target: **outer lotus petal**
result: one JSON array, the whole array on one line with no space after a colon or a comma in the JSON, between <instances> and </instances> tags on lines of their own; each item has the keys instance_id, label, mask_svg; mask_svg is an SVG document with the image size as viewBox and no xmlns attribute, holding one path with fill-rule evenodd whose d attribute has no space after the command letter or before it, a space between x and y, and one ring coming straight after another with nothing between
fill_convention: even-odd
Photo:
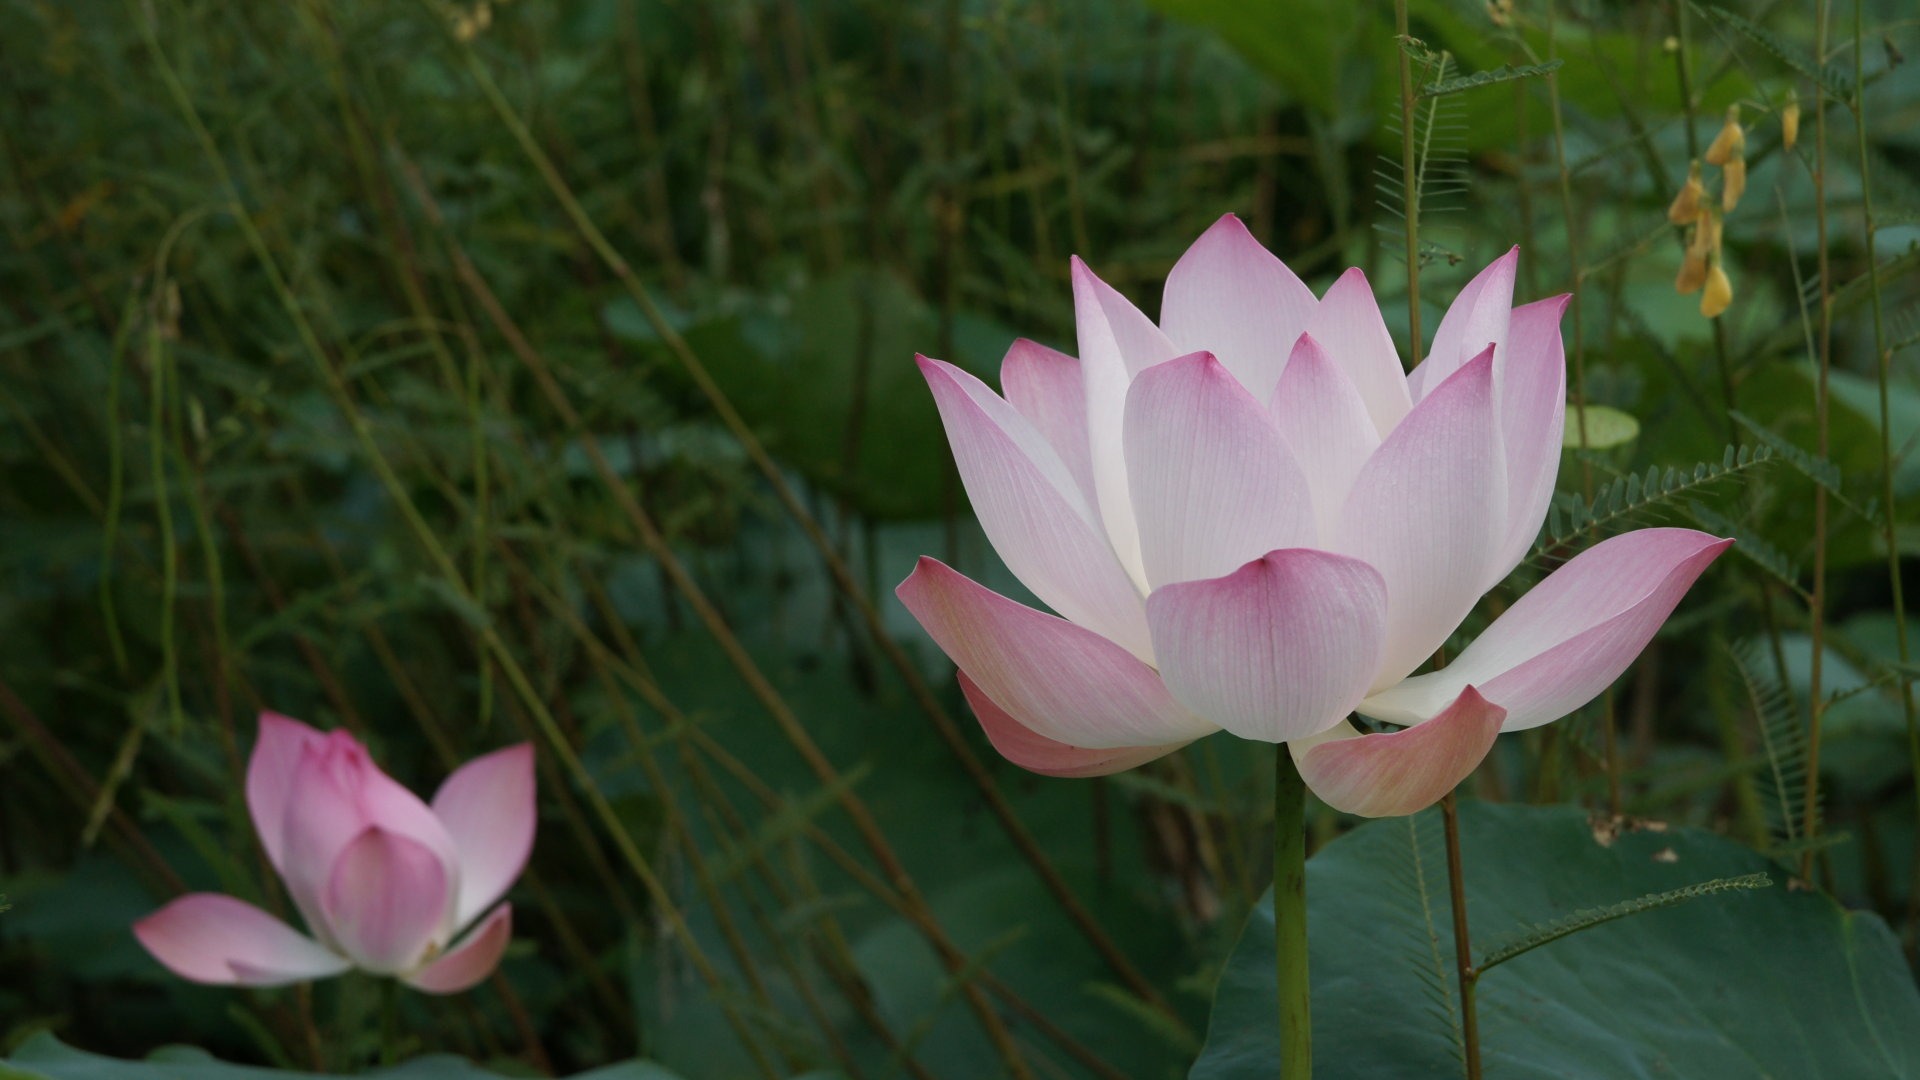
<instances>
[{"instance_id":1,"label":"outer lotus petal","mask_svg":"<svg viewBox=\"0 0 1920 1080\"><path fill-rule=\"evenodd\" d=\"M1383 577L1391 603L1387 637L1373 689L1391 685L1406 676L1443 644L1485 590L1486 571L1506 530L1506 485L1495 422L1490 351L1484 351L1440 387L1420 401L1362 468L1345 505L1334 548L1369 562Z\"/></svg>"},{"instance_id":2,"label":"outer lotus petal","mask_svg":"<svg viewBox=\"0 0 1920 1080\"><path fill-rule=\"evenodd\" d=\"M435 853L408 837L371 825L346 846L333 865L323 896L324 909L335 938L359 967L375 973L392 974L412 969L444 930L450 882L445 865Z\"/></svg>"},{"instance_id":3,"label":"outer lotus petal","mask_svg":"<svg viewBox=\"0 0 1920 1080\"><path fill-rule=\"evenodd\" d=\"M1269 413L1212 354L1202 352L1166 362L1137 376L1128 397L1124 444L1133 503L1138 515L1142 559L1150 586L1222 576L1270 549L1314 546L1317 539L1308 480Z\"/></svg>"},{"instance_id":4,"label":"outer lotus petal","mask_svg":"<svg viewBox=\"0 0 1920 1080\"><path fill-rule=\"evenodd\" d=\"M1489 588L1507 575L1523 559L1539 531L1550 504L1560 463L1566 403L1566 369L1560 323L1571 296L1565 295L1514 308L1505 356L1495 353L1495 375L1509 490L1507 534L1501 557L1495 561L1487 583Z\"/></svg>"},{"instance_id":5,"label":"outer lotus petal","mask_svg":"<svg viewBox=\"0 0 1920 1080\"><path fill-rule=\"evenodd\" d=\"M1226 214L1198 238L1170 271L1165 288L1160 324L1168 337L1184 351L1210 350L1257 400L1266 401L1278 380L1294 340L1304 330L1316 304L1313 293L1282 262L1257 241L1234 214Z\"/></svg>"},{"instance_id":6,"label":"outer lotus petal","mask_svg":"<svg viewBox=\"0 0 1920 1080\"><path fill-rule=\"evenodd\" d=\"M1155 325L1120 294L1100 280L1076 257L1071 262L1082 377L1085 391L1089 449L1099 514L1121 563L1144 593L1145 581L1122 448L1122 433L1128 388L1135 374L1181 353Z\"/></svg>"},{"instance_id":7,"label":"outer lotus petal","mask_svg":"<svg viewBox=\"0 0 1920 1080\"><path fill-rule=\"evenodd\" d=\"M1048 738L1024 724L993 702L962 670L957 675L958 682L990 742L1004 758L1026 770L1046 776L1073 778L1100 776L1124 771L1166 755L1186 745L1186 741L1154 746L1091 749L1073 746Z\"/></svg>"},{"instance_id":8,"label":"outer lotus petal","mask_svg":"<svg viewBox=\"0 0 1920 1080\"><path fill-rule=\"evenodd\" d=\"M1214 730L1214 726L1189 713L1173 700L1153 669L1114 643L1090 631L998 595L933 559L924 557L895 593L945 652L991 700L1049 739L1088 749L1125 748L1186 741Z\"/></svg>"},{"instance_id":9,"label":"outer lotus petal","mask_svg":"<svg viewBox=\"0 0 1920 1080\"><path fill-rule=\"evenodd\" d=\"M1439 800L1477 767L1499 734L1506 710L1487 702L1473 687L1466 687L1452 704L1427 723L1390 733L1361 734L1345 722L1323 737L1288 744L1307 786L1327 804L1347 813L1371 818L1413 814Z\"/></svg>"},{"instance_id":10,"label":"outer lotus petal","mask_svg":"<svg viewBox=\"0 0 1920 1080\"><path fill-rule=\"evenodd\" d=\"M1360 712L1391 722L1414 723L1437 712L1469 682L1507 711L1505 730L1521 730L1550 722L1584 705L1614 681L1647 644L1703 570L1733 541L1686 529L1646 529L1613 537L1576 556L1515 603L1446 669L1404 681L1361 702Z\"/></svg>"},{"instance_id":11,"label":"outer lotus petal","mask_svg":"<svg viewBox=\"0 0 1920 1080\"><path fill-rule=\"evenodd\" d=\"M1316 735L1339 721L1363 696L1378 662L1387 614L1387 587L1373 567L1351 558L1309 548L1274 551L1221 578L1164 586L1148 597L1148 616L1166 685L1182 704L1238 736L1270 743Z\"/></svg>"},{"instance_id":12,"label":"outer lotus petal","mask_svg":"<svg viewBox=\"0 0 1920 1080\"><path fill-rule=\"evenodd\" d=\"M464 926L500 898L524 869L532 848L537 822L534 749L530 743L522 743L473 759L450 775L433 798L431 808L453 840L459 867L457 900L451 926Z\"/></svg>"},{"instance_id":13,"label":"outer lotus petal","mask_svg":"<svg viewBox=\"0 0 1920 1080\"><path fill-rule=\"evenodd\" d=\"M491 974L503 955L512 933L511 904L502 904L496 908L462 940L418 971L401 977L410 985L424 992L436 994L453 994L469 989Z\"/></svg>"},{"instance_id":14,"label":"outer lotus petal","mask_svg":"<svg viewBox=\"0 0 1920 1080\"><path fill-rule=\"evenodd\" d=\"M991 543L1013 573L1044 602L1068 619L1112 639L1141 656L1151 655L1139 593L1114 555L1106 534L1057 455L1028 421L976 379L954 366L922 357L919 363L935 396L969 501Z\"/></svg>"},{"instance_id":15,"label":"outer lotus petal","mask_svg":"<svg viewBox=\"0 0 1920 1080\"><path fill-rule=\"evenodd\" d=\"M1378 435L1384 438L1412 408L1410 394L1400 360L1367 279L1359 268L1351 268L1336 280L1321 299L1306 327L1351 381L1365 403Z\"/></svg>"},{"instance_id":16,"label":"outer lotus petal","mask_svg":"<svg viewBox=\"0 0 1920 1080\"><path fill-rule=\"evenodd\" d=\"M1331 543L1351 484L1369 457L1379 447L1380 439L1358 390L1311 334L1301 335L1268 407L1311 486L1317 536Z\"/></svg>"},{"instance_id":17,"label":"outer lotus petal","mask_svg":"<svg viewBox=\"0 0 1920 1080\"><path fill-rule=\"evenodd\" d=\"M1408 383L1415 403L1447 380L1460 367L1491 345L1500 353L1508 337L1518 253L1517 246L1482 270L1458 295L1437 328L1429 354L1409 376Z\"/></svg>"},{"instance_id":18,"label":"outer lotus petal","mask_svg":"<svg viewBox=\"0 0 1920 1080\"><path fill-rule=\"evenodd\" d=\"M153 957L178 976L199 983L268 986L321 978L341 973L351 967L347 961L261 909L230 896L208 893L184 895L132 925L135 936Z\"/></svg>"},{"instance_id":19,"label":"outer lotus petal","mask_svg":"<svg viewBox=\"0 0 1920 1080\"><path fill-rule=\"evenodd\" d=\"M1009 349L1001 366L1001 384L1006 400L1032 424L1055 450L1074 478L1089 506L1097 505L1088 437L1085 392L1078 359L1026 339L1017 339Z\"/></svg>"},{"instance_id":20,"label":"outer lotus petal","mask_svg":"<svg viewBox=\"0 0 1920 1080\"><path fill-rule=\"evenodd\" d=\"M283 833L286 805L293 774L304 749L326 738L324 734L298 721L270 711L260 713L257 740L249 760L245 792L248 808L257 833L271 863L277 871L283 870Z\"/></svg>"}]
</instances>

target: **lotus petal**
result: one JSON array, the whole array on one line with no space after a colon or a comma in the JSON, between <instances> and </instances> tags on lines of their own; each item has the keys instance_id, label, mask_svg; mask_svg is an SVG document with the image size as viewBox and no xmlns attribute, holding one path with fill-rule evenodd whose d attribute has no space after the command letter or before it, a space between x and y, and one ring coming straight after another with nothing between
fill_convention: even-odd
<instances>
[{"instance_id":1,"label":"lotus petal","mask_svg":"<svg viewBox=\"0 0 1920 1080\"><path fill-rule=\"evenodd\" d=\"M349 962L261 909L230 896L208 893L183 895L134 924L133 933L150 954L173 973L191 981L212 984L272 986L332 976L350 968Z\"/></svg>"},{"instance_id":2,"label":"lotus petal","mask_svg":"<svg viewBox=\"0 0 1920 1080\"><path fill-rule=\"evenodd\" d=\"M522 743L470 760L447 778L433 798L431 808L453 840L459 872L459 890L451 925L464 926L499 899L519 876L530 857L537 823L534 752L531 743Z\"/></svg>"},{"instance_id":3,"label":"lotus petal","mask_svg":"<svg viewBox=\"0 0 1920 1080\"><path fill-rule=\"evenodd\" d=\"M1297 343L1268 408L1304 474L1311 492L1316 525L1314 546L1332 542L1346 499L1359 472L1381 442L1359 391L1311 334L1303 334Z\"/></svg>"},{"instance_id":4,"label":"lotus petal","mask_svg":"<svg viewBox=\"0 0 1920 1080\"><path fill-rule=\"evenodd\" d=\"M1138 516L1142 559L1150 586L1217 577L1272 549L1313 545L1317 539L1308 480L1268 411L1209 353L1195 353L1153 367L1136 378L1126 405L1125 448L1133 505Z\"/></svg>"},{"instance_id":5,"label":"lotus petal","mask_svg":"<svg viewBox=\"0 0 1920 1080\"><path fill-rule=\"evenodd\" d=\"M492 973L501 960L512 934L511 905L502 903L469 933L445 952L414 973L402 976L404 981L423 992L442 995L462 992L476 985Z\"/></svg>"},{"instance_id":6,"label":"lotus petal","mask_svg":"<svg viewBox=\"0 0 1920 1080\"><path fill-rule=\"evenodd\" d=\"M1401 362L1366 276L1359 268L1351 268L1335 281L1317 305L1306 329L1344 372L1364 401L1379 438L1383 438L1407 415L1412 402Z\"/></svg>"},{"instance_id":7,"label":"lotus petal","mask_svg":"<svg viewBox=\"0 0 1920 1080\"><path fill-rule=\"evenodd\" d=\"M1500 731L1506 711L1482 698L1473 687L1466 687L1454 702L1429 721L1394 732L1361 734L1346 721L1321 736L1288 744L1307 786L1328 805L1347 813L1368 817L1406 816L1432 805L1466 778L1488 753Z\"/></svg>"},{"instance_id":8,"label":"lotus petal","mask_svg":"<svg viewBox=\"0 0 1920 1080\"><path fill-rule=\"evenodd\" d=\"M1041 734L1002 709L962 671L956 675L961 688L990 742L1003 757L1019 767L1038 774L1064 778L1094 777L1121 772L1166 755L1186 745L1185 741L1153 746L1091 749L1068 745Z\"/></svg>"},{"instance_id":9,"label":"lotus petal","mask_svg":"<svg viewBox=\"0 0 1920 1080\"><path fill-rule=\"evenodd\" d=\"M989 698L1037 732L1057 742L1090 749L1128 748L1185 741L1214 730L1214 726L1184 710L1169 694L1154 670L1124 649L1085 628L1009 600L976 583L934 559L924 557L895 593L945 652Z\"/></svg>"},{"instance_id":10,"label":"lotus petal","mask_svg":"<svg viewBox=\"0 0 1920 1080\"><path fill-rule=\"evenodd\" d=\"M1356 559L1311 549L1273 551L1220 578L1163 586L1149 597L1147 606L1162 677L1175 698L1198 715L1243 738L1279 743L1316 734L1341 721L1364 693L1378 662L1388 608L1386 586L1375 569Z\"/></svg>"},{"instance_id":11,"label":"lotus petal","mask_svg":"<svg viewBox=\"0 0 1920 1080\"><path fill-rule=\"evenodd\" d=\"M1057 454L1025 418L974 377L949 364L922 357L919 364L935 396L968 497L991 543L1009 568L1034 594L1064 617L1116 641L1140 655L1150 655L1140 596L1127 572L1117 560L1098 519Z\"/></svg>"},{"instance_id":12,"label":"lotus petal","mask_svg":"<svg viewBox=\"0 0 1920 1080\"><path fill-rule=\"evenodd\" d=\"M1184 352L1211 351L1256 399L1265 402L1279 378L1295 339L1305 328L1317 303L1311 291L1281 261L1258 242L1234 214L1226 214L1195 241L1172 268L1166 281L1160 324L1167 337Z\"/></svg>"},{"instance_id":13,"label":"lotus petal","mask_svg":"<svg viewBox=\"0 0 1920 1080\"><path fill-rule=\"evenodd\" d=\"M334 938L361 969L380 974L395 974L412 968L447 927L448 896L453 884L440 857L420 843L376 825L365 828L340 852L331 869L323 897L324 911Z\"/></svg>"},{"instance_id":14,"label":"lotus petal","mask_svg":"<svg viewBox=\"0 0 1920 1080\"><path fill-rule=\"evenodd\" d=\"M1334 548L1370 563L1385 581L1389 603L1386 643L1372 687L1377 690L1401 680L1434 653L1464 618L1486 588L1486 570L1506 532L1506 484L1495 424L1491 350L1485 350L1417 404L1361 469L1349 494Z\"/></svg>"},{"instance_id":15,"label":"lotus petal","mask_svg":"<svg viewBox=\"0 0 1920 1080\"><path fill-rule=\"evenodd\" d=\"M1554 721L1592 700L1621 674L1655 634L1699 575L1733 542L1689 529L1645 529L1610 538L1570 560L1510 607L1444 670L1405 680L1364 700L1360 712L1395 723L1416 723L1439 712L1469 683L1506 710L1505 731L1521 730Z\"/></svg>"}]
</instances>

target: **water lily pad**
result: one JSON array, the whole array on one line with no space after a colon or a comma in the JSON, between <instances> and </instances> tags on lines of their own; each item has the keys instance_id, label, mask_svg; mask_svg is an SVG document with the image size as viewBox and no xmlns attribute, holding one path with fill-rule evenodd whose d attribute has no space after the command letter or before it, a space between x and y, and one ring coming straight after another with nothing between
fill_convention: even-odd
<instances>
[{"instance_id":1,"label":"water lily pad","mask_svg":"<svg viewBox=\"0 0 1920 1080\"><path fill-rule=\"evenodd\" d=\"M1483 1061L1488 1079L1755 1076L1829 1078L1920 1076L1920 997L1890 929L1875 915L1846 911L1825 894L1787 886L1788 877L1761 855L1703 829L1597 829L1579 808L1464 804L1462 822L1471 930L1481 957L1528 926L1590 908L1714 879L1769 871L1772 887L1720 894L1594 927L1530 952L1488 972L1478 988ZM1373 822L1331 844L1308 863L1315 1056L1321 1078L1461 1076L1451 930L1438 814ZM1271 1080L1277 1056L1270 898L1254 912L1217 989L1208 1040L1191 1080Z\"/></svg>"},{"instance_id":2,"label":"water lily pad","mask_svg":"<svg viewBox=\"0 0 1920 1080\"><path fill-rule=\"evenodd\" d=\"M1583 433L1581 427L1581 415L1585 416L1585 447L1595 450L1603 450L1622 445L1639 437L1640 424L1633 416L1618 409L1603 405L1571 406L1566 411L1563 447L1576 450L1583 445Z\"/></svg>"}]
</instances>

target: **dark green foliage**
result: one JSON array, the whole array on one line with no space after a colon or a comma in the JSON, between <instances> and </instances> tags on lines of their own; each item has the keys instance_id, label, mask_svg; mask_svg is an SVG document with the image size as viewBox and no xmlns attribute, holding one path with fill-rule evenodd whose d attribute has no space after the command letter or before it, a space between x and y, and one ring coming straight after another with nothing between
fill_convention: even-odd
<instances>
[{"instance_id":1,"label":"dark green foliage","mask_svg":"<svg viewBox=\"0 0 1920 1080\"><path fill-rule=\"evenodd\" d=\"M1270 749L1220 737L1103 782L1040 779L1000 762L967 714L946 662L889 594L922 553L1023 596L974 525L913 353L950 359L989 381L1016 335L1073 352L1072 253L1154 315L1168 267L1220 213L1235 212L1317 292L1359 265L1404 356L1412 303L1429 341L1457 290L1494 256L1521 244L1517 301L1576 292L1566 324L1570 398L1634 418L1638 436L1566 456L1535 557L1467 618L1449 656L1553 566L1628 527L1687 524L1739 539L1610 694L1554 726L1503 737L1467 789L1489 799L1601 806L1740 834L1783 864L1770 867L1688 830L1621 837L1608 867L1567 841L1578 814L1559 810L1540 840L1517 807L1470 809L1469 869L1479 940L1713 879L1810 874L1819 891L1746 890L1583 930L1490 974L1489 1054L1504 1063L1590 1002L1552 958L1719 944L1691 968L1707 988L1754 994L1741 1025L1770 1022L1790 989L1852 1050L1871 1043L1827 966L1853 958L1887 1010L1907 1001L1872 916L1839 914L1827 895L1909 925L1915 799L1902 697L1920 668L1898 642L1888 561L1920 554L1920 268L1913 105L1920 97L1919 32L1900 3L1870 1L1859 51L1837 4L1828 51L1862 76L1818 66L1809 10L1409 0L1409 40L1396 39L1390 5L1313 0L885 4L874 0L584 0L563 4L395 0L24 0L0 16L0 1046L31 1077L242 1075L172 1043L265 1068L357 1070L382 1052L358 982L259 992L192 987L162 973L126 929L178 889L218 889L287 912L247 817L239 785L260 708L360 732L395 776L425 793L460 759L527 738L540 744L542 831L500 981L455 999L401 998L402 1054L427 1055L397 1075L648 1075L645 1059L690 1080L837 1075L963 1080L1009 1071L968 992L979 990L1038 1076L1177 1078L1191 1065L1231 942L1264 887ZM1348 1003L1322 1019L1417 1076L1453 1073L1463 1061L1439 827L1423 816L1333 841L1316 874L1353 877L1332 961ZM1672 288L1683 240L1664 208L1732 102L1743 103L1752 171L1720 252L1737 299L1716 324ZM1401 174L1398 62L1413 60L1415 177ZM1824 423L1818 399L1822 261L1832 321ZM1406 203L1418 210L1419 296L1407 295ZM1873 163L1876 245L1864 242L1860 157ZM1782 152L1779 111L1792 93L1803 105L1799 147ZM1830 91L1828 157L1813 147L1815 84ZM1593 1013L1631 1028L1631 985ZM1317 807L1316 846L1354 824ZM979 775L935 732L948 718ZM1852 144L1853 107L1866 108L1866 155ZM1826 718L1815 775L1812 702ZM1404 857L1349 864L1369 844ZM1785 1051L1777 1075L1817 1074Z\"/></svg>"}]
</instances>

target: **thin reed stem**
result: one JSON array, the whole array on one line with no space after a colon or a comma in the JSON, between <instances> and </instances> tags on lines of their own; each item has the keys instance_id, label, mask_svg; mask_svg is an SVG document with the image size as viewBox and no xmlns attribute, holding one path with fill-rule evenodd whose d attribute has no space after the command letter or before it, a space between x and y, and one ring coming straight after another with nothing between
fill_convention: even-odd
<instances>
[{"instance_id":1,"label":"thin reed stem","mask_svg":"<svg viewBox=\"0 0 1920 1080\"><path fill-rule=\"evenodd\" d=\"M642 505L613 469L597 439L588 433L570 399L542 357L525 338L471 262L456 244L450 247L457 271L515 354L532 375L546 400L580 442L598 476L625 516L636 537L660 565L673 587L688 603L754 694L824 786L837 792L838 801L903 896L918 907L926 904L866 804L855 795L720 615ZM1028 1076L1022 1057L1000 1018L976 987L967 982L961 990L1009 1069L1017 1076ZM437 208L416 170L403 160L403 166L430 217L441 224ZM949 970L956 973L966 966L958 951L935 940L935 949Z\"/></svg>"},{"instance_id":2,"label":"thin reed stem","mask_svg":"<svg viewBox=\"0 0 1920 1080\"><path fill-rule=\"evenodd\" d=\"M997 787L989 770L967 744L912 660L887 629L881 615L814 514L807 509L780 468L683 337L663 315L647 289L589 215L472 48L461 47L468 71L547 185L574 226L619 281L646 320L711 405L729 433L747 453L785 511L800 526L843 594L854 604L873 639L953 755L978 788L998 823L1069 918L1126 987L1184 1032L1187 1024L1104 930L1070 888ZM611 494L626 505L630 519L638 508L623 486ZM732 657L738 649L727 645L730 631L721 642ZM791 728L803 740L812 743L795 722ZM750 685L765 682L758 674L748 676ZM605 476L611 472L598 461L594 467ZM590 456L596 453L594 440L586 441ZM707 602L688 598L697 610ZM770 707L778 718L786 707ZM752 663L739 651L737 662Z\"/></svg>"},{"instance_id":3,"label":"thin reed stem","mask_svg":"<svg viewBox=\"0 0 1920 1080\"><path fill-rule=\"evenodd\" d=\"M1920 813L1920 723L1911 689L1912 656L1905 613L1900 546L1897 535L1895 464L1890 407L1890 369L1892 354L1886 336L1879 263L1876 245L1876 225L1866 113L1863 13L1864 0L1855 0L1853 30L1854 84L1855 88L1854 117L1862 202L1862 223L1875 350L1880 442L1882 540L1885 547L1899 670L1893 673L1907 732L1911 776L1915 779L1916 810ZM1920 889L1912 889L1908 900L1910 924L1920 915ZM1909 925L1909 942L1914 929Z\"/></svg>"},{"instance_id":4,"label":"thin reed stem","mask_svg":"<svg viewBox=\"0 0 1920 1080\"><path fill-rule=\"evenodd\" d=\"M1824 699L1824 655L1826 648L1826 621L1829 494L1824 484L1813 485L1815 519L1813 577L1809 610L1810 662L1808 680L1809 708L1808 745L1802 831L1805 844L1798 872L1803 879L1811 879L1817 846L1821 753L1826 703ZM1816 129L1814 196L1818 255L1819 315L1816 397L1816 453L1822 461L1829 455L1829 380L1832 344L1833 294L1829 247L1826 189L1828 136L1825 84L1816 79L1814 113ZM1824 65L1828 54L1830 0L1816 0L1816 63Z\"/></svg>"},{"instance_id":5,"label":"thin reed stem","mask_svg":"<svg viewBox=\"0 0 1920 1080\"><path fill-rule=\"evenodd\" d=\"M1450 791L1440 802L1443 819L1447 868L1460 1003L1460 1017L1465 1076L1470 1080L1482 1080L1482 1067L1475 991L1479 974L1474 966L1470 941L1456 794Z\"/></svg>"},{"instance_id":6,"label":"thin reed stem","mask_svg":"<svg viewBox=\"0 0 1920 1080\"><path fill-rule=\"evenodd\" d=\"M1410 344L1409 367L1417 366L1422 358L1423 339L1419 301L1419 198L1414 143L1415 100L1410 55L1404 46L1410 36L1407 0L1395 0L1396 49L1398 65L1401 125L1402 193Z\"/></svg>"}]
</instances>

